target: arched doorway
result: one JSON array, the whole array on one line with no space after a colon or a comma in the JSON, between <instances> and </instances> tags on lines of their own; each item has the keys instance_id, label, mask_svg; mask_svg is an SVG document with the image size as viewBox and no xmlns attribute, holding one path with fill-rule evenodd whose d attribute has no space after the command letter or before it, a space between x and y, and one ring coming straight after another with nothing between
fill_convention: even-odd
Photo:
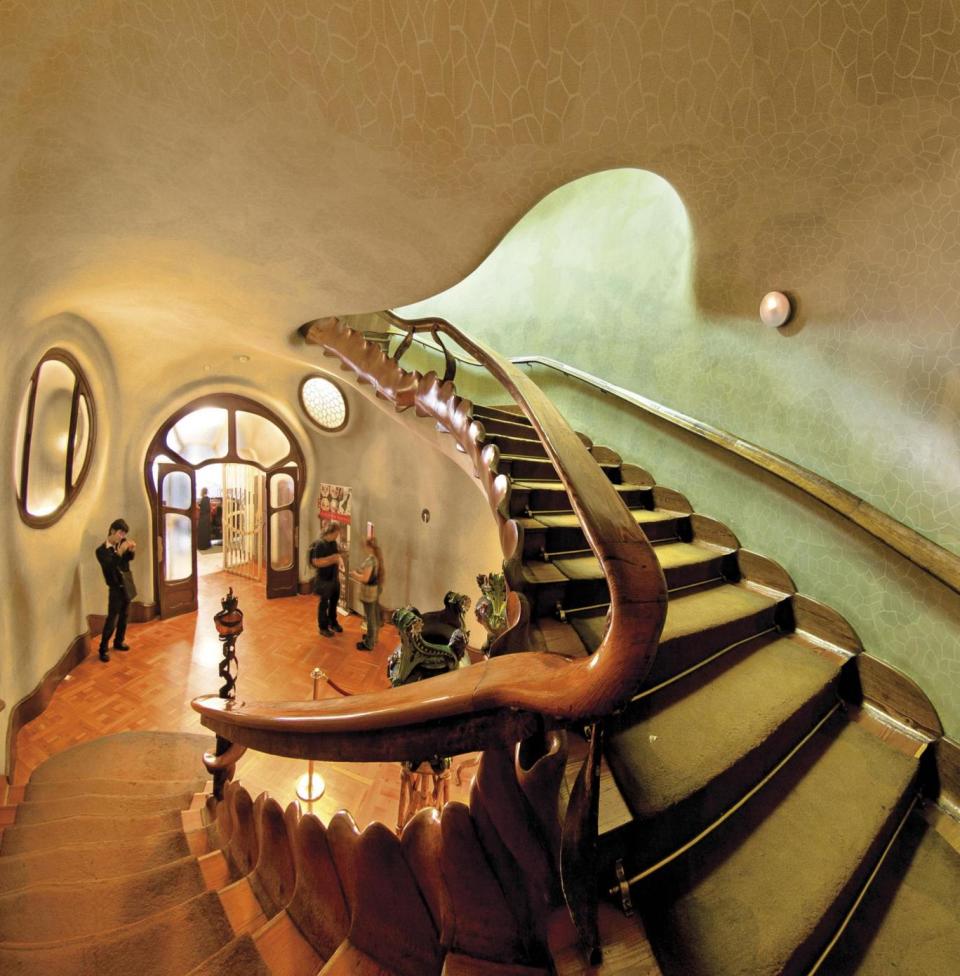
<instances>
[{"instance_id":1,"label":"arched doorway","mask_svg":"<svg viewBox=\"0 0 960 976\"><path fill-rule=\"evenodd\" d=\"M266 596L272 598L297 594L299 578L299 511L304 473L304 456L291 431L279 417L257 402L237 394L206 395L182 407L164 422L152 439L145 455L144 475L151 506L155 548L154 595L162 618L197 610L197 472L212 465L247 465L263 473Z\"/></svg>"}]
</instances>

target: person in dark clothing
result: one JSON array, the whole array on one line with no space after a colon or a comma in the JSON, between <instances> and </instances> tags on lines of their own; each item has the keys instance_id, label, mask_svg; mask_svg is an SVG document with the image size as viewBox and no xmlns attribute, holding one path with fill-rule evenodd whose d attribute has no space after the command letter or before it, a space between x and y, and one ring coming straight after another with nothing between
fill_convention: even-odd
<instances>
[{"instance_id":1,"label":"person in dark clothing","mask_svg":"<svg viewBox=\"0 0 960 976\"><path fill-rule=\"evenodd\" d=\"M211 502L208 496L208 490L205 486L201 491L201 497L198 504L197 535L197 549L206 550L211 547L212 524L211 513Z\"/></svg>"},{"instance_id":2,"label":"person in dark clothing","mask_svg":"<svg viewBox=\"0 0 960 976\"><path fill-rule=\"evenodd\" d=\"M318 630L323 637L333 637L334 632L342 632L342 628L337 621L337 609L340 593L339 571L341 562L338 541L341 526L336 522L329 522L324 529L320 539L315 541L310 548L310 563L317 570L314 582L314 592L319 596L318 611Z\"/></svg>"},{"instance_id":3,"label":"person in dark clothing","mask_svg":"<svg viewBox=\"0 0 960 976\"><path fill-rule=\"evenodd\" d=\"M126 537L130 529L123 519L116 519L110 526L106 540L96 550L96 556L101 568L108 591L108 609L99 645L99 659L105 663L110 660L109 650L110 639L114 636L113 649L119 651L128 651L129 647L124 640L128 614L129 602L123 583L122 572L129 569L129 565L135 555L136 543Z\"/></svg>"}]
</instances>

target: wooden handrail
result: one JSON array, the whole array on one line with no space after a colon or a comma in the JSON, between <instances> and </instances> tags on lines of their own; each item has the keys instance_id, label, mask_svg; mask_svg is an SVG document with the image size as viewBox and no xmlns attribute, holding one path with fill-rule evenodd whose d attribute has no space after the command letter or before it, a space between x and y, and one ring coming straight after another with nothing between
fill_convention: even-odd
<instances>
[{"instance_id":1,"label":"wooden handrail","mask_svg":"<svg viewBox=\"0 0 960 976\"><path fill-rule=\"evenodd\" d=\"M589 541L607 576L611 600L607 633L597 650L588 657L574 659L538 652L498 657L416 684L341 699L300 702L226 703L211 695L192 702L204 725L223 737L262 751L301 758L347 758L357 761L401 759L415 755L454 754L518 740L552 725L587 722L624 704L640 684L652 663L665 616L666 585L653 549L602 470L547 397L521 370L446 323L427 320L411 325L417 331L442 331L491 371L527 415L555 465ZM409 373L335 318L306 324L300 332L400 409L415 408L418 414L431 416L456 438L461 449L470 457L500 525L501 544L505 557L515 559L522 543L519 528L508 512L509 479L497 473L499 448L486 442L484 427L472 418L472 405L434 374Z\"/></svg>"},{"instance_id":2,"label":"wooden handrail","mask_svg":"<svg viewBox=\"0 0 960 976\"><path fill-rule=\"evenodd\" d=\"M510 357L509 362L520 366L537 365L549 368L626 402L655 417L696 435L776 476L809 495L886 545L954 591L960 594L960 556L942 547L853 493L807 468L751 442L551 357L525 355ZM417 320L419 331L431 331L423 323L436 323L435 319ZM387 317L402 327L407 323L388 311ZM478 364L458 358L458 362L473 366Z\"/></svg>"}]
</instances>

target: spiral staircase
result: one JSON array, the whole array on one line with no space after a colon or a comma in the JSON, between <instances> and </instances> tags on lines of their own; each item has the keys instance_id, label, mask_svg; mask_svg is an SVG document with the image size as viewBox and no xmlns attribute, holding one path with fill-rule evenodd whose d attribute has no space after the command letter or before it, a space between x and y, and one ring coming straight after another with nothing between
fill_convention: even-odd
<instances>
[{"instance_id":1,"label":"spiral staircase","mask_svg":"<svg viewBox=\"0 0 960 976\"><path fill-rule=\"evenodd\" d=\"M0 971L20 976L48 973L338 973L479 976L587 972L722 976L737 974L953 974L960 958L960 828L955 817L960 756L919 687L863 649L851 625L830 608L798 593L783 567L741 547L729 528L694 511L683 495L584 435L565 440L515 406L481 408L457 397L449 378L406 373L380 349L334 321L313 329L307 337L386 399L443 426L473 461L501 530L514 624L472 681L456 674L427 683L451 692L425 713L422 686L372 703L362 725L351 707L321 704L296 714L254 704L231 712L211 700L194 703L213 732L256 749L304 755L348 747L356 759L386 756L392 738L487 746L469 804L418 813L399 838L377 823L361 834L345 813L327 825L229 783L210 799L195 776L206 739L159 737L146 783L124 772L127 754L145 747L137 732L69 750L39 768L9 814L0 849ZM600 705L565 690L590 679L626 618L638 636L619 649L637 670ZM567 458L582 455L607 485L608 508L596 507ZM650 550L655 557L654 584L632 604L622 582ZM570 953L569 904L582 934L598 930L603 963ZM634 550L622 548L623 517L646 537ZM564 785L565 765L587 773ZM648 941L654 956L622 950ZM655 656L640 645L653 632Z\"/></svg>"}]
</instances>

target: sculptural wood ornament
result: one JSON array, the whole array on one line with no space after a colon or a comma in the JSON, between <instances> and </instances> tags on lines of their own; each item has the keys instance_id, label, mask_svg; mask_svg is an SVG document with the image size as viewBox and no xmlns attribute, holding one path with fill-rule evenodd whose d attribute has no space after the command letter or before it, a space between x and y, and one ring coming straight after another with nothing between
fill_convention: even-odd
<instances>
[{"instance_id":1,"label":"sculptural wood ornament","mask_svg":"<svg viewBox=\"0 0 960 976\"><path fill-rule=\"evenodd\" d=\"M264 794L255 802L240 784L226 784L223 800L212 805L221 845L236 874L244 875L267 919L285 915L295 937L304 941L329 972L372 972L403 976L439 976L449 962L461 972L520 971L547 976L547 918L563 908L555 867L557 859L555 822L541 813L531 798L531 783L559 785L566 759L565 739L560 735L541 742L537 758L524 760L519 749L490 751L484 756L469 804L452 803L441 812L426 808L411 820L399 837L377 822L361 832L347 813L337 813L326 828L313 814L301 815L295 803L285 810Z\"/></svg>"}]
</instances>

